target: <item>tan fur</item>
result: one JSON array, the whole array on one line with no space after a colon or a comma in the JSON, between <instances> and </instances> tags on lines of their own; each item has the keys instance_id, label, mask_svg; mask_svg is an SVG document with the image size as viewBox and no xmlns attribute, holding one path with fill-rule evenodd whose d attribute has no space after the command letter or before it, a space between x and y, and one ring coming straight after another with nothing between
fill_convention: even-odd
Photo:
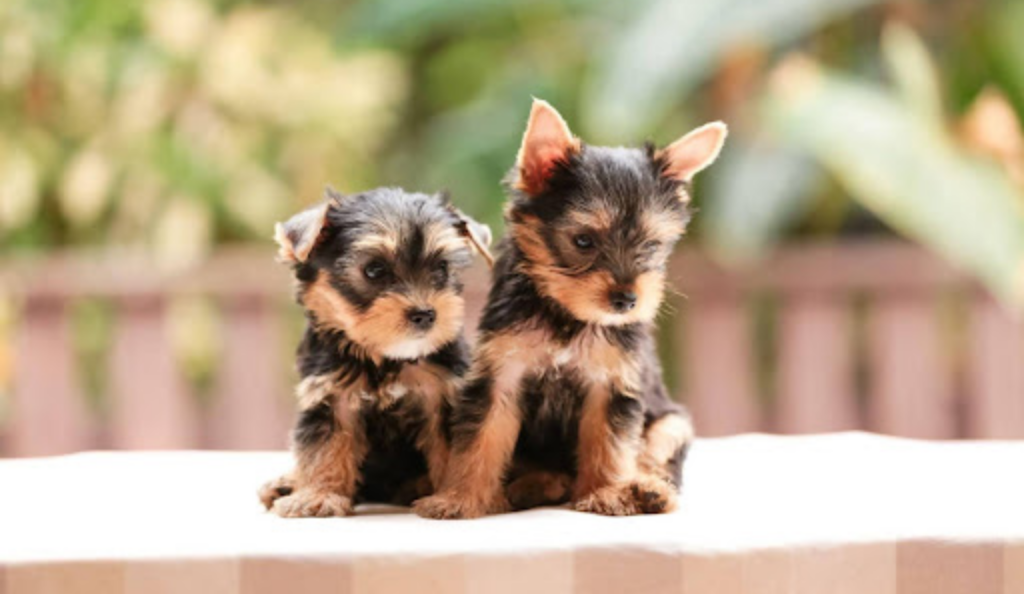
<instances>
[{"instance_id":1,"label":"tan fur","mask_svg":"<svg viewBox=\"0 0 1024 594\"><path fill-rule=\"evenodd\" d=\"M468 448L451 452L440 493L416 503L417 512L424 516L436 518L470 518L506 510L509 506L502 490L501 482L512 455L520 427L519 407L516 401L516 391L525 371L536 364L543 351L536 348L545 337L535 332L494 335L484 339L478 348L469 381L482 369L490 369L494 375L493 404L474 441Z\"/></svg>"},{"instance_id":2,"label":"tan fur","mask_svg":"<svg viewBox=\"0 0 1024 594\"><path fill-rule=\"evenodd\" d=\"M450 401L461 386L460 382L448 380L445 371L427 362L405 366L395 381L382 386L374 393L363 380L350 385L343 390L336 384L337 378L332 374L310 377L300 383L297 392L301 411L315 406L327 398L335 398L341 427L328 442L315 450L297 452L297 468L292 472L266 484L259 491L260 498L266 507L285 517L307 517L348 514L352 512L351 500L359 479L359 466L367 453L363 429L358 422L357 408L367 405L366 395L383 402L391 392L403 393L405 398L421 398L426 411L435 411L417 442L427 461L429 476L425 479L412 479L397 497L399 503L406 504L417 498L428 495L440 484L445 472L448 449L443 433L439 411L444 401ZM289 490L292 494L282 495L281 489Z\"/></svg>"},{"instance_id":3,"label":"tan fur","mask_svg":"<svg viewBox=\"0 0 1024 594\"><path fill-rule=\"evenodd\" d=\"M579 432L579 470L572 498L577 509L610 515L629 515L642 512L636 493L637 485L648 480L636 472L641 438L638 431L635 435L617 436L611 432L607 417L612 385L627 394L639 381L637 366L627 353L594 334L586 334L567 347L558 347L542 331L488 335L478 347L473 373L490 368L494 381L493 406L470 447L452 454L440 494L416 502L417 513L434 518L470 518L505 509L508 505L501 493L500 483L512 455L520 426L519 409L515 402L516 391L525 372L530 369L562 367L580 372L595 382L585 401ZM512 481L506 491L513 505L518 508L561 501L557 486L569 479L556 476L530 476L526 473Z\"/></svg>"},{"instance_id":4,"label":"tan fur","mask_svg":"<svg viewBox=\"0 0 1024 594\"><path fill-rule=\"evenodd\" d=\"M467 243L465 238L459 234L455 228L449 225L442 226L435 224L425 230L426 243L423 252L429 254L434 252L453 253L463 248ZM474 250L476 246L471 246Z\"/></svg>"},{"instance_id":5,"label":"tan fur","mask_svg":"<svg viewBox=\"0 0 1024 594\"><path fill-rule=\"evenodd\" d=\"M463 385L461 381L446 381L445 372L427 362L418 365L406 367L399 376L399 382L410 391L419 395L424 401L424 409L439 412L446 401L449 405ZM426 459L430 481L434 489L439 488L446 471L449 454L449 447L444 435L443 419L441 415L435 413L429 418L427 427L420 437L416 445L424 455Z\"/></svg>"},{"instance_id":6,"label":"tan fur","mask_svg":"<svg viewBox=\"0 0 1024 594\"><path fill-rule=\"evenodd\" d=\"M555 270L545 268L534 272L534 277L541 290L571 312L577 318L584 321L599 321L610 314L608 307L608 294L617 284L609 272L603 270L577 277L569 277Z\"/></svg>"},{"instance_id":7,"label":"tan fur","mask_svg":"<svg viewBox=\"0 0 1024 594\"><path fill-rule=\"evenodd\" d=\"M396 233L389 227L382 227L381 233L367 235L354 242L351 249L356 252L369 252L394 253L397 249L399 239Z\"/></svg>"},{"instance_id":8,"label":"tan fur","mask_svg":"<svg viewBox=\"0 0 1024 594\"><path fill-rule=\"evenodd\" d=\"M526 271L536 282L541 291L565 307L579 319L596 322L608 309L597 302L599 295L606 295L614 283L609 273L605 272L578 277L569 277L564 274L554 265L554 261L536 226L540 224L535 218L525 223L514 225L512 238L527 257Z\"/></svg>"},{"instance_id":9,"label":"tan fur","mask_svg":"<svg viewBox=\"0 0 1024 594\"><path fill-rule=\"evenodd\" d=\"M326 443L311 449L300 449L296 451L296 466L293 477L295 491L274 501L272 511L283 517L320 517L351 514L353 510L352 502L360 475L359 468L367 452L365 436L357 413L358 399L351 397L337 401L334 408L338 426Z\"/></svg>"},{"instance_id":10,"label":"tan fur","mask_svg":"<svg viewBox=\"0 0 1024 594\"><path fill-rule=\"evenodd\" d=\"M353 506L351 498L339 494L335 492L309 489L302 489L294 492L290 495L278 499L273 503L272 511L281 517L290 518L299 518L345 516L352 514Z\"/></svg>"},{"instance_id":11,"label":"tan fur","mask_svg":"<svg viewBox=\"0 0 1024 594\"><path fill-rule=\"evenodd\" d=\"M334 411L339 426L325 446L310 451L300 450L296 452L298 461L296 472L297 480L305 485L325 490L333 490L349 497L354 494L357 481L359 465L366 453L366 440L357 411L361 403L357 395L350 393L335 403Z\"/></svg>"},{"instance_id":12,"label":"tan fur","mask_svg":"<svg viewBox=\"0 0 1024 594\"><path fill-rule=\"evenodd\" d=\"M651 321L656 317L663 299L665 282L664 273L659 270L651 270L641 274L636 278L633 289L638 297L637 305L626 317L631 321Z\"/></svg>"},{"instance_id":13,"label":"tan fur","mask_svg":"<svg viewBox=\"0 0 1024 594\"><path fill-rule=\"evenodd\" d=\"M629 484L630 493L639 512L650 514L670 512L677 508L678 493L676 487L672 485L670 481L641 472L637 478Z\"/></svg>"},{"instance_id":14,"label":"tan fur","mask_svg":"<svg viewBox=\"0 0 1024 594\"><path fill-rule=\"evenodd\" d=\"M558 302L580 320L608 325L621 325L642 321L652 321L656 316L663 300L664 284L664 273L658 270L647 271L638 276L631 287L620 287L608 271L599 271L581 276L569 276L554 264L554 260L535 226L541 223L534 218L513 226L512 238L527 257L526 271L535 281L540 291ZM638 296L637 307L626 313L615 313L608 308L608 295L614 289L632 289ZM657 229L657 233L667 233L669 225ZM678 225L673 225L674 233L679 234Z\"/></svg>"},{"instance_id":15,"label":"tan fur","mask_svg":"<svg viewBox=\"0 0 1024 594\"><path fill-rule=\"evenodd\" d=\"M408 296L397 294L389 294L377 299L366 313L359 313L330 286L326 273L321 273L300 297L304 306L313 312L318 324L345 332L371 355L379 358L384 355L396 356L394 351L410 344L413 351L408 358L413 358L433 351L456 337L461 330L464 313L464 300L460 295L449 289L420 296ZM437 312L437 319L430 331L418 337L411 337L406 326L406 311L413 307L432 307Z\"/></svg>"},{"instance_id":16,"label":"tan fur","mask_svg":"<svg viewBox=\"0 0 1024 594\"><path fill-rule=\"evenodd\" d=\"M477 437L469 448L452 453L439 494L418 501L415 506L419 514L435 518L473 518L492 513L507 511L509 507L501 488L502 471L509 463L518 435L520 424L518 406L507 399L499 399L492 407L484 421Z\"/></svg>"},{"instance_id":17,"label":"tan fur","mask_svg":"<svg viewBox=\"0 0 1024 594\"><path fill-rule=\"evenodd\" d=\"M573 509L578 511L611 516L625 516L636 515L641 512L635 498L631 483L617 483L600 488L573 502Z\"/></svg>"},{"instance_id":18,"label":"tan fur","mask_svg":"<svg viewBox=\"0 0 1024 594\"><path fill-rule=\"evenodd\" d=\"M677 451L693 439L693 428L689 419L677 414L669 414L651 424L644 432L642 451L638 460L639 479L645 486L641 488L641 499L649 504L656 505L669 510L676 506L677 490L671 483L672 479L668 473L667 463Z\"/></svg>"},{"instance_id":19,"label":"tan fur","mask_svg":"<svg viewBox=\"0 0 1024 594\"><path fill-rule=\"evenodd\" d=\"M500 482L513 451L520 424L514 397L526 370L563 367L576 370L591 381L592 388L585 401L579 433L579 472L573 492L574 505L582 510L611 515L630 515L662 505L665 500L652 501L647 494L663 491L662 484L636 472L640 446L639 427L635 435L615 436L608 423L608 408L612 386L622 393L634 393L639 383L638 367L631 354L623 352L598 333L584 333L568 346L559 347L544 333L536 331L485 336L478 348L473 373L489 369L494 381L492 398L495 403L469 449L453 454L441 493L416 503L419 514L434 518L477 517L500 507ZM536 281L539 289L570 310L577 318L609 324L653 319L662 300L663 274L655 270L640 275L632 288L639 296L637 307L628 314L614 314L606 304L608 293L618 287L609 273L603 271L578 277L561 274L537 230L538 220L526 220L512 226L512 238L527 257L524 271ZM517 507L537 502L544 490L544 481L554 478L537 477L514 479L507 492ZM596 217L576 222L594 229L603 223ZM654 232L678 233L665 227Z\"/></svg>"},{"instance_id":20,"label":"tan fur","mask_svg":"<svg viewBox=\"0 0 1024 594\"><path fill-rule=\"evenodd\" d=\"M626 483L635 477L639 435L616 436L611 430L608 420L608 408L610 401L611 392L606 386L606 382L591 388L585 400L579 430L578 474L573 496L576 501L582 500L595 492L608 486Z\"/></svg>"},{"instance_id":21,"label":"tan fur","mask_svg":"<svg viewBox=\"0 0 1024 594\"><path fill-rule=\"evenodd\" d=\"M655 464L662 466L682 447L693 439L694 435L692 424L688 419L677 414L669 414L657 420L648 427L644 434L644 448L643 457Z\"/></svg>"},{"instance_id":22,"label":"tan fur","mask_svg":"<svg viewBox=\"0 0 1024 594\"><path fill-rule=\"evenodd\" d=\"M605 233L611 230L615 219L615 213L607 210L595 210L593 211L572 211L570 214L570 220L579 227L601 233Z\"/></svg>"},{"instance_id":23,"label":"tan fur","mask_svg":"<svg viewBox=\"0 0 1024 594\"><path fill-rule=\"evenodd\" d=\"M336 393L335 388L336 378L334 374L324 374L326 375L309 376L300 381L296 388L296 395L300 411L307 410L319 404Z\"/></svg>"},{"instance_id":24,"label":"tan fur","mask_svg":"<svg viewBox=\"0 0 1024 594\"><path fill-rule=\"evenodd\" d=\"M662 213L647 213L642 220L642 225L646 236L661 243L663 245L669 245L678 239L685 231L685 227L681 225L677 218L670 216L666 216Z\"/></svg>"},{"instance_id":25,"label":"tan fur","mask_svg":"<svg viewBox=\"0 0 1024 594\"><path fill-rule=\"evenodd\" d=\"M389 346L408 339L405 317L408 310L413 307L424 307L424 303L416 303L411 299L403 295L393 294L387 294L376 299L368 310L360 318L359 322L350 331L350 335L354 341L364 346L369 350L376 353L382 352Z\"/></svg>"},{"instance_id":26,"label":"tan fur","mask_svg":"<svg viewBox=\"0 0 1024 594\"><path fill-rule=\"evenodd\" d=\"M337 292L330 284L326 273L321 272L315 281L299 296L304 307L315 315L316 324L331 329L345 331L355 325L356 315L353 309Z\"/></svg>"},{"instance_id":27,"label":"tan fur","mask_svg":"<svg viewBox=\"0 0 1024 594\"><path fill-rule=\"evenodd\" d=\"M524 217L522 222L512 224L509 230L512 239L524 253L531 264L537 267L554 267L554 261L549 252L539 231L541 224L540 220L534 217Z\"/></svg>"}]
</instances>

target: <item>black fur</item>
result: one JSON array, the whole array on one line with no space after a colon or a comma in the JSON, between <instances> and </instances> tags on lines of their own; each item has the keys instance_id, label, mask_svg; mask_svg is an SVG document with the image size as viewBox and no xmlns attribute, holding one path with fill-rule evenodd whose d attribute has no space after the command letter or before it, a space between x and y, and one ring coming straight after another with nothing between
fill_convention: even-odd
<instances>
[{"instance_id":1,"label":"black fur","mask_svg":"<svg viewBox=\"0 0 1024 594\"><path fill-rule=\"evenodd\" d=\"M614 390L608 406L608 422L614 434L620 437L627 437L642 428L645 408L643 402L635 397Z\"/></svg>"},{"instance_id":2,"label":"black fur","mask_svg":"<svg viewBox=\"0 0 1024 594\"><path fill-rule=\"evenodd\" d=\"M359 412L359 421L363 427L369 446L369 453L360 467L361 479L356 496L356 502L409 502L399 500L399 494L408 481L424 475L427 471L426 460L415 444L426 426L427 414L414 399L403 399L390 406L383 407L372 401L365 402ZM386 359L378 364L364 357L341 333L308 328L299 349L298 366L302 377L338 372L342 385L349 385L361 379L376 388L395 378L405 366L416 365L417 361ZM332 402L324 401L300 413L293 434L293 442L296 449L313 449L327 441L338 427ZM427 361L450 373L452 378L462 378L469 367L469 346L461 336L426 357ZM444 402L441 410L430 413L442 415L446 440L451 441L447 420L451 414L451 404Z\"/></svg>"},{"instance_id":3,"label":"black fur","mask_svg":"<svg viewBox=\"0 0 1024 594\"><path fill-rule=\"evenodd\" d=\"M427 471L426 460L416 446L416 439L426 421L426 413L412 400L403 400L392 407L385 409L370 406L363 409L361 416L370 450L360 469L362 477L356 499L360 501L394 501L402 486L412 478L424 475Z\"/></svg>"},{"instance_id":4,"label":"black fur","mask_svg":"<svg viewBox=\"0 0 1024 594\"><path fill-rule=\"evenodd\" d=\"M377 297L386 292L406 293L416 287L428 284L438 289L448 286L457 291L461 290L457 274L443 274L440 269L443 259L439 253L425 251L424 227L440 222L455 227L461 223L460 218L442 198L435 195L413 194L392 188L382 188L342 198L328 210L326 224L308 261L295 265L296 275L300 282L312 282L319 271L331 272L330 284L351 304L363 311L369 308ZM382 254L364 253L351 248L361 238L378 232L383 226L398 233L400 240L395 259ZM378 281L369 282L358 274L344 274L350 270L357 270L373 259L383 260L393 272ZM468 247L448 255L447 265L451 271L464 268L471 262L471 253Z\"/></svg>"},{"instance_id":5,"label":"black fur","mask_svg":"<svg viewBox=\"0 0 1024 594\"><path fill-rule=\"evenodd\" d=\"M334 414L332 401L325 400L312 407L301 412L293 432L293 440L296 448L304 450L313 449L330 439L337 427L337 422Z\"/></svg>"},{"instance_id":6,"label":"black fur","mask_svg":"<svg viewBox=\"0 0 1024 594\"><path fill-rule=\"evenodd\" d=\"M467 341L460 338L444 345L426 357L428 362L450 372L454 376L459 377L463 377L468 370L471 357L470 349Z\"/></svg>"},{"instance_id":7,"label":"black fur","mask_svg":"<svg viewBox=\"0 0 1024 594\"><path fill-rule=\"evenodd\" d=\"M556 164L543 193L530 197L515 186L516 171L511 172L509 187L511 206L506 215L514 237L516 226L541 224L536 229L557 266L573 271L572 254L566 253L558 234L564 234L574 212L615 212L615 225L604 241L613 246L577 274L585 274L598 270L607 271L616 282L629 283L646 270L663 270L671 245L655 256L645 246L650 240L642 236L641 216L652 211L676 221L680 236L691 216L686 203L680 197L688 191L686 184L663 175L666 164L656 158L652 149L616 149L584 146ZM667 396L649 321L608 326L578 319L563 305L543 293L529 273L528 256L512 237L501 243L493 281L480 326L482 339L525 330L539 330L563 347L583 337L607 341L629 354L641 370L640 385L625 391L614 385L606 419L613 433L625 438L637 438L645 427L669 413L686 414L685 409ZM580 417L588 380L563 367L535 371L521 380L518 395L522 423L514 455L514 467L576 473ZM452 416L453 448L472 441L493 404L488 370L484 369L459 398ZM686 448L670 462L676 485Z\"/></svg>"},{"instance_id":8,"label":"black fur","mask_svg":"<svg viewBox=\"0 0 1024 594\"><path fill-rule=\"evenodd\" d=\"M582 379L574 374L561 374L548 373L525 377L521 385L520 407L523 424L516 446L514 457L520 465L563 472L571 475L576 472L577 462L576 452L583 399Z\"/></svg>"},{"instance_id":9,"label":"black fur","mask_svg":"<svg viewBox=\"0 0 1024 594\"><path fill-rule=\"evenodd\" d=\"M388 380L395 378L407 361L383 358L379 363L365 354L359 345L347 339L343 332L334 330L317 328L311 325L306 330L297 352L297 367L301 378L313 375L322 375L328 373L338 373L338 381L343 386L349 386L361 379L365 380L371 389L377 389Z\"/></svg>"},{"instance_id":10,"label":"black fur","mask_svg":"<svg viewBox=\"0 0 1024 594\"><path fill-rule=\"evenodd\" d=\"M426 458L419 448L435 414L449 418L452 409L448 396L429 399L441 408L425 411L423 399L413 392L416 386L405 386L410 393L392 397L385 389L411 366L431 366L429 372L456 387L469 368L470 352L460 330L452 340L417 358L395 358L372 351L355 340L349 326L344 332L336 320L317 319L331 317L333 309L306 307L307 327L297 350L296 365L300 378L322 377L333 383L327 396L299 413L292 437L295 451L315 455L316 448L323 447L341 430L337 406L356 406L359 435L364 435L366 456L359 467L358 487L354 501L408 502L409 486L428 473ZM390 294L412 295L436 291L460 293L459 271L469 265L470 247L448 242L446 249L428 250L427 245L443 245L427 234L454 230L466 224L444 196L407 193L397 189L383 188L348 197L332 196L320 232L305 261L293 258L292 268L298 282L297 301L305 306L308 293L326 278L330 290L358 311L366 312L381 298ZM297 242L303 238L302 225L321 220L301 215L285 226L284 241ZM366 274L367 264L378 260L386 264L387 274L375 279ZM398 249L386 250L371 241L355 248L358 241L369 238L394 241ZM278 495L284 495L302 487L288 484L278 488Z\"/></svg>"},{"instance_id":11,"label":"black fur","mask_svg":"<svg viewBox=\"0 0 1024 594\"><path fill-rule=\"evenodd\" d=\"M492 405L492 388L493 381L489 375L485 373L467 383L459 396L450 414L449 429L449 439L455 447L465 446L478 432Z\"/></svg>"}]
</instances>

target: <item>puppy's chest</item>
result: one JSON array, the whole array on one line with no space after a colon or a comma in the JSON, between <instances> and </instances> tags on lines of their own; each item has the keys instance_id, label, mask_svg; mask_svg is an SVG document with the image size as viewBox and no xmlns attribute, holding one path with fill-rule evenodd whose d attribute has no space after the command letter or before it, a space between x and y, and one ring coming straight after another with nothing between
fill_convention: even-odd
<instances>
[{"instance_id":1,"label":"puppy's chest","mask_svg":"<svg viewBox=\"0 0 1024 594\"><path fill-rule=\"evenodd\" d=\"M555 378L574 378L585 384L597 384L623 380L632 374L633 363L630 357L617 345L600 336L585 335L561 344L548 339L543 342L536 355L535 369L542 374Z\"/></svg>"},{"instance_id":2,"label":"puppy's chest","mask_svg":"<svg viewBox=\"0 0 1024 594\"><path fill-rule=\"evenodd\" d=\"M402 403L415 402L420 406L430 409L436 407L445 392L449 391L452 382L447 380L444 374L427 363L417 362L406 364L398 371L375 382L364 381L349 391L349 399L358 400L363 408L374 408L386 410Z\"/></svg>"},{"instance_id":3,"label":"puppy's chest","mask_svg":"<svg viewBox=\"0 0 1024 594\"><path fill-rule=\"evenodd\" d=\"M350 370L341 369L321 375L305 377L297 388L301 409L309 408L328 398L341 408L364 411L393 411L414 408L429 410L437 407L445 392L449 390L452 382L446 381L444 374L425 363L415 362L385 372L352 374Z\"/></svg>"}]
</instances>

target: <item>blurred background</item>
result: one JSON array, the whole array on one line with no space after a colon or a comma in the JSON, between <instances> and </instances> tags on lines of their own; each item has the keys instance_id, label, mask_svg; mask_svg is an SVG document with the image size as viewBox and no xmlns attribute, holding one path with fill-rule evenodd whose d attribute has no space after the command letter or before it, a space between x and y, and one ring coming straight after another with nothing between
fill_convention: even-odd
<instances>
[{"instance_id":1,"label":"blurred background","mask_svg":"<svg viewBox=\"0 0 1024 594\"><path fill-rule=\"evenodd\" d=\"M291 355L303 323L270 240L273 223L320 198L325 183L347 192L385 184L430 191L448 188L460 205L501 233L502 177L512 164L533 95L552 102L584 140L597 144L667 143L707 120L725 119L732 132L722 159L696 183L696 221L673 263L674 292L661 319L661 345L672 392L690 404L705 436L760 430L790 433L858 429L925 438L1024 438L1024 145L1024 2L964 0L400 0L252 2L209 0L6 0L0 4L0 455L37 455L97 448L283 448L293 409ZM478 269L468 295L478 305L487 279Z\"/></svg>"}]
</instances>

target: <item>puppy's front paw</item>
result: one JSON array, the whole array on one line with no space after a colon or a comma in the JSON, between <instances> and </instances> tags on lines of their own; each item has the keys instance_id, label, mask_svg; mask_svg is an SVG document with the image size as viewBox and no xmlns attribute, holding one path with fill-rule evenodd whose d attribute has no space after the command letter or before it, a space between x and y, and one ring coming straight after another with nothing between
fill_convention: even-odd
<instances>
[{"instance_id":1,"label":"puppy's front paw","mask_svg":"<svg viewBox=\"0 0 1024 594\"><path fill-rule=\"evenodd\" d=\"M670 483L660 478L651 476L646 476L633 481L630 485L631 492L635 503L641 512L647 514L667 513L673 511L677 506L677 489Z\"/></svg>"},{"instance_id":2,"label":"puppy's front paw","mask_svg":"<svg viewBox=\"0 0 1024 594\"><path fill-rule=\"evenodd\" d=\"M353 514L353 505L351 499L336 493L310 490L300 490L289 495L278 498L273 504L272 511L281 517L290 518L300 518L344 516Z\"/></svg>"},{"instance_id":3,"label":"puppy's front paw","mask_svg":"<svg viewBox=\"0 0 1024 594\"><path fill-rule=\"evenodd\" d=\"M637 504L630 483L621 485L611 485L600 488L576 500L573 505L574 510L610 516L627 516L640 514L641 511Z\"/></svg>"},{"instance_id":4,"label":"puppy's front paw","mask_svg":"<svg viewBox=\"0 0 1024 594\"><path fill-rule=\"evenodd\" d=\"M266 483L259 489L258 494L261 501L267 510L271 509L275 501L280 498L291 495L294 490L294 485L289 475L284 475Z\"/></svg>"},{"instance_id":5,"label":"puppy's front paw","mask_svg":"<svg viewBox=\"0 0 1024 594\"><path fill-rule=\"evenodd\" d=\"M498 498L489 504L479 499L459 497L448 494L439 494L420 499L413 504L414 511L422 517L434 519L468 519L481 517L490 513L502 513L511 509L505 497Z\"/></svg>"}]
</instances>

